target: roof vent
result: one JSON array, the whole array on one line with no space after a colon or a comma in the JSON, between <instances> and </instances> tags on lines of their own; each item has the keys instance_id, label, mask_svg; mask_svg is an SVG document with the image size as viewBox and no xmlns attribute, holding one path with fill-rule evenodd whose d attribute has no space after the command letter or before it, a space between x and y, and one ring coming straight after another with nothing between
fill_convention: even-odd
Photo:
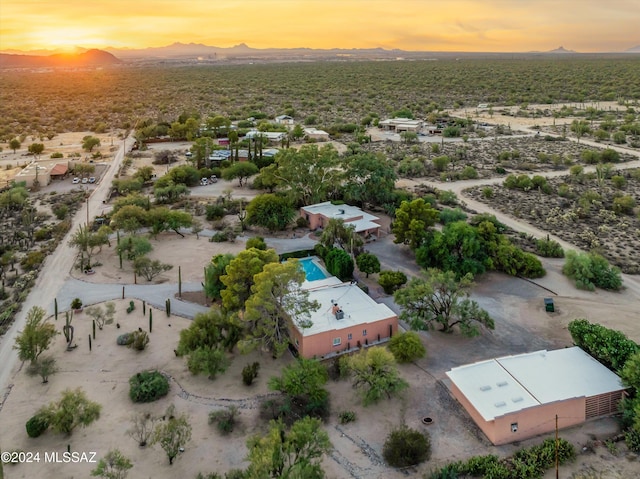
<instances>
[{"instance_id":1,"label":"roof vent","mask_svg":"<svg viewBox=\"0 0 640 479\"><path fill-rule=\"evenodd\" d=\"M491 386L489 385L483 385L485 386L481 386L480 389L482 391L487 391L491 390Z\"/></svg>"},{"instance_id":2,"label":"roof vent","mask_svg":"<svg viewBox=\"0 0 640 479\"><path fill-rule=\"evenodd\" d=\"M345 210L343 209L338 209L338 214L345 214Z\"/></svg>"},{"instance_id":3,"label":"roof vent","mask_svg":"<svg viewBox=\"0 0 640 479\"><path fill-rule=\"evenodd\" d=\"M502 381L497 383L496 383L498 387L504 387L508 385L508 382L506 381Z\"/></svg>"},{"instance_id":4,"label":"roof vent","mask_svg":"<svg viewBox=\"0 0 640 479\"><path fill-rule=\"evenodd\" d=\"M512 402L516 403L521 402L523 401L523 397L519 396L512 398Z\"/></svg>"},{"instance_id":5,"label":"roof vent","mask_svg":"<svg viewBox=\"0 0 640 479\"><path fill-rule=\"evenodd\" d=\"M494 406L498 408L500 408L506 406L506 403L503 401L498 402L494 403Z\"/></svg>"}]
</instances>

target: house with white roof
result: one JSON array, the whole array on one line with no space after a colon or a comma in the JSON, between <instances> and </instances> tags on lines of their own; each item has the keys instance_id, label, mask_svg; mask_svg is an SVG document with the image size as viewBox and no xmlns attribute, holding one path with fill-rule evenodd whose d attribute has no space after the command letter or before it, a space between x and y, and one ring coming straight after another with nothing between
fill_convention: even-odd
<instances>
[{"instance_id":1,"label":"house with white roof","mask_svg":"<svg viewBox=\"0 0 640 479\"><path fill-rule=\"evenodd\" d=\"M309 300L317 301L321 307L310 315L311 327L303 329L295 325L291 328L291 339L300 356L310 358L326 359L361 348L386 342L398 331L398 317L389 307L382 303L378 303L358 287L356 283L344 283L334 276L328 276L327 278L313 281L305 281L301 287L309 292Z\"/></svg>"},{"instance_id":2,"label":"house with white roof","mask_svg":"<svg viewBox=\"0 0 640 479\"><path fill-rule=\"evenodd\" d=\"M302 207L299 214L308 221L310 229L324 228L327 224L329 219L342 219L346 225L354 226L356 232L365 235L372 235L379 236L380 226L381 228L380 218L374 215L365 212L357 207L344 204L335 205L329 201Z\"/></svg>"},{"instance_id":3,"label":"house with white roof","mask_svg":"<svg viewBox=\"0 0 640 479\"><path fill-rule=\"evenodd\" d=\"M421 120L417 120L406 118L393 118L380 121L378 125L385 130L390 131L394 131L397 133L408 131L411 132L418 132L424 126L424 122Z\"/></svg>"},{"instance_id":4,"label":"house with white roof","mask_svg":"<svg viewBox=\"0 0 640 479\"><path fill-rule=\"evenodd\" d=\"M328 132L319 129L313 128L304 128L304 134L306 138L318 141L329 141L330 137Z\"/></svg>"},{"instance_id":5,"label":"house with white roof","mask_svg":"<svg viewBox=\"0 0 640 479\"><path fill-rule=\"evenodd\" d=\"M293 125L294 123L294 118L288 115L280 115L275 117L275 123L279 124L288 125Z\"/></svg>"},{"instance_id":6,"label":"house with white roof","mask_svg":"<svg viewBox=\"0 0 640 479\"><path fill-rule=\"evenodd\" d=\"M252 130L249 130L245 136L248 139L253 139L259 137L261 137L270 143L277 144L285 140L287 136L287 132L262 132L256 129Z\"/></svg>"},{"instance_id":7,"label":"house with white roof","mask_svg":"<svg viewBox=\"0 0 640 479\"><path fill-rule=\"evenodd\" d=\"M618 376L578 347L573 347L552 351L545 350L493 359L453 368L446 373L450 380L453 394L493 444L498 445L519 441L556 430L556 417L559 429L579 424L587 420L616 413L625 388Z\"/></svg>"}]
</instances>

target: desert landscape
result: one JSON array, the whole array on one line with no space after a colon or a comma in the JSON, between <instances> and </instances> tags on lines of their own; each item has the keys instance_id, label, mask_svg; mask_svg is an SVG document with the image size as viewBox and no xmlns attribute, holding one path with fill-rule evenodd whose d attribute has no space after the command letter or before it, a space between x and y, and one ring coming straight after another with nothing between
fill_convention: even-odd
<instances>
[{"instance_id":1,"label":"desert landscape","mask_svg":"<svg viewBox=\"0 0 640 479\"><path fill-rule=\"evenodd\" d=\"M214 379L190 373L186 358L177 353L180 332L191 325L195 315L219 304L204 295L205 268L217 254L241 254L250 239L260 235L278 254L311 250L323 235L299 222L297 207L286 228L275 229L246 221L246 208L255 199L285 187L271 186L257 168L244 185L224 171L233 165L201 165L199 176L176 201L161 204L155 182L169 179L174 168L191 168L205 161L198 139L172 138L179 127L167 119L194 100L191 95L156 115L152 103L171 97L168 78L185 78L185 72L169 69L144 107L154 114L134 128L125 128L126 107L102 111L115 126L99 134L92 131L57 132L51 139L28 134L15 152L6 146L0 154L0 185L9 185L20 167L34 159L44 166L72 161L95 168L96 184L73 184L74 173L28 192L29 202L13 209L13 196L2 207L2 228L10 254L3 265L3 312L14 310L15 322L0 320L7 333L0 338L1 365L0 442L3 451L58 451L95 452L98 459L116 447L134 464L127 477L196 477L200 474L223 474L249 467L247 438L264 435L268 423L262 402L281 396L267 382L296 360L289 352L276 359L267 351L225 352L231 366ZM349 379L328 380L331 411L323 426L332 445L320 464L328 479L424 477L454 461L487 454L509 457L521 448L539 444L546 436L493 447L452 393L446 372L457 366L494 357L573 345L567 324L579 317L620 332L640 344L639 217L640 188L638 135L620 127L637 123L636 102L588 102L528 103L517 107L497 103L491 109L454 106L449 92L436 93L447 109L417 100L413 114L447 122L456 135L430 134L411 136L383 132L368 113L382 93L368 93L364 108L335 93L322 97L322 85L359 73L379 72L390 85L388 65L344 64L316 80L314 104L303 99L304 88L291 92L299 124L325 126L331 133L333 147L293 137L289 148L301 156L315 147L329 151L334 171L353 167L354 159L382 159L393 181L369 189L391 188L385 200L333 196L339 188L326 191L326 199L356 201L381 219L380 235L364 244L363 250L378 257L381 270L404 272L410 278L424 276L409 245L394 243L395 213L403 199L431 198L438 211L456 207L469 216L487 212L508 227L507 236L524 251L535 252L535 239L548 237L567 249L598 253L622 270L623 287L618 291L581 291L563 272L564 259L538 257L547 274L539 278L512 277L496 270L477 275L470 296L495 320L495 328L472 338L435 331L419 331L427 356L397 367L409 387L401 395L364 407ZM560 467L560 477L575 479L627 479L640 471L639 455L627 448L617 418L606 417L560 431L560 437L575 446L577 459ZM48 322L62 333L66 312L73 312L74 340L70 351L64 334L57 334L45 355L54 359L58 369L45 383L10 351L32 305L45 308ZM24 425L40 408L78 386L102 406L99 419L67 436L49 431L34 439L27 436ZM158 445L139 446L129 433L135 413L163 417L171 404L191 421L192 433L172 465ZM153 232L153 224L131 226L112 220L129 196L111 185L134 180L142 173L148 176L131 202L189 215L190 224ZM387 465L383 451L388 432L402 422L430 436L430 460L401 470ZM5 477L88 477L97 464L40 463L4 464ZM123 260L115 243L126 235L145 237L149 243L148 259L171 266L149 280L134 272L134 260ZM146 370L158 370L169 381L169 394L149 404L133 403L129 396L129 379ZM373 298L400 314L401 308L381 286L379 272L368 274L355 268L354 280ZM238 93L243 103L228 117L230 123L280 108L272 96L260 99ZM106 240L92 250L90 269L74 241L80 225L97 232L101 224L111 226ZM208 420L209 412L238 407L238 422L231 434L223 435ZM87 307L115 304L114 322L94 331ZM150 343L140 352L118 344L119 335L147 331ZM243 367L259 362L259 374L251 386L243 385ZM89 134L101 139L95 160L81 145ZM303 187L317 184L313 168L295 172ZM396 88L384 102L389 113L402 111ZM205 91L202 74L191 70L191 92ZM615 122L608 140L598 140L595 134L605 122ZM216 72L222 78L241 77L241 65ZM589 115L593 116L588 134L572 126ZM292 65L290 75L317 71L313 65ZM38 158L28 154L29 145L42 142L45 152ZM401 65L408 78L415 78L424 66ZM255 79L245 78L232 88L253 91ZM92 75L81 71L72 83L80 89ZM262 75L282 75L264 64L254 69ZM545 312L544 297L553 296L556 312ZM356 420L343 425L341 412L354 412ZM613 132L626 131L625 144L615 143ZM86 115L83 126L99 121L94 112ZM617 199L626 196L632 200L623 211ZM26 205L34 207L34 218L23 216ZM163 163L157 159L168 151L173 161ZM143 90L131 89L131 96L141 100ZM409 90L405 98L419 98L418 90ZM81 308L70 308L74 298L82 299ZM136 85L128 70L121 78ZM216 183L201 184L215 172ZM555 477L555 470L547 470L545 478ZM219 92L215 100L228 106ZM274 115L264 113L266 124Z\"/></svg>"}]
</instances>

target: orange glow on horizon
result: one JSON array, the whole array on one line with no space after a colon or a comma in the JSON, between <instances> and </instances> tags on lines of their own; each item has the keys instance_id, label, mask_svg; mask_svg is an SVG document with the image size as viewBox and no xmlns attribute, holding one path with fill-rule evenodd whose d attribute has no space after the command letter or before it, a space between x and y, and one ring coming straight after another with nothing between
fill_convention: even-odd
<instances>
[{"instance_id":1,"label":"orange glow on horizon","mask_svg":"<svg viewBox=\"0 0 640 479\"><path fill-rule=\"evenodd\" d=\"M2 0L0 11L0 50L72 50L76 48L140 48L165 46L175 42L194 43L223 47L244 43L254 48L377 48L428 51L489 51L502 52L548 50L561 46L581 52L622 51L640 44L640 10L635 2L628 0L611 0L607 2L583 2L578 9L574 3L552 0L449 0L445 2L433 0L229 0L225 2L212 2L208 0L139 0L135 2L120 0L89 2L78 0L48 1L36 0Z\"/></svg>"}]
</instances>

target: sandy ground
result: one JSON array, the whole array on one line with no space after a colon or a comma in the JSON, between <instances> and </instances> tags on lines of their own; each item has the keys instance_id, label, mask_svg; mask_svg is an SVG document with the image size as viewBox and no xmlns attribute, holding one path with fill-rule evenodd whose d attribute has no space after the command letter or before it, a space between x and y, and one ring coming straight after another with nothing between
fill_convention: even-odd
<instances>
[{"instance_id":1,"label":"sandy ground","mask_svg":"<svg viewBox=\"0 0 640 479\"><path fill-rule=\"evenodd\" d=\"M289 356L276 361L257 353L247 356L236 355L229 370L214 381L190 375L183 360L174 356L179 331L188 326L190 320L155 311L150 344L146 351L138 353L116 345L116 335L138 328L148 329L148 316L143 316L140 301L132 314L125 312L128 301L117 300L119 330L112 324L98 331L91 352L87 343L92 326L85 313L74 316L78 349L66 353L63 335L58 337L49 352L57 359L60 369L45 386L21 369L13 371L13 387L0 414L3 448L27 451L64 451L69 443L73 451L96 452L102 457L110 448L119 447L135 464L128 477L194 477L199 472L224 471L245 466L246 437L263 430L264 424L258 417L256 398L269 393L265 382L291 360ZM323 464L329 478L393 478L407 476L384 466L381 455L384 438L393 425L403 418L410 426L429 430L434 452L431 461L412 471L410 475L427 472L438 465L472 455L494 453L507 456L519 447L540 442L536 438L521 444L494 448L479 433L466 414L450 397L443 386L444 373L452 366L510 352L560 347L571 344L566 325L575 317L585 317L622 330L640 342L637 311L625 293L587 293L577 291L559 272L559 264L546 263L549 273L542 284L557 292L555 299L558 312L552 315L544 312L541 298L546 295L537 285L491 273L481 281L473 295L498 318L496 331L471 340L432 332L422 333L429 355L414 365L402 365L401 370L411 387L404 397L363 408L348 381L330 382L333 415L326 427L335 449ZM77 429L70 438L48 432L36 439L27 438L23 425L39 407L57 398L62 390L69 387L82 387L90 398L103 406L101 418L86 429ZM193 428L192 440L172 467L159 446L141 448L126 434L132 412L149 411L160 415L170 403L190 415ZM201 281L203 263L219 251L237 252L243 244L210 243L204 238L163 234L154 243L153 257L181 265L184 281ZM593 454L581 454L575 464L561 469L561 477L593 468L601 473L592 477L627 478L640 468L636 459L616 458L603 445ZM155 367L173 377L169 396L155 403L144 405L133 404L128 397L128 378L137 372ZM7 478L66 477L87 477L94 464L45 464L6 466ZM614 419L604 419L564 431L560 434L579 448L592 438L603 440L616 432ZM228 437L222 437L207 422L208 411L235 403L241 410L241 427ZM112 246L96 257L102 262L90 281L132 283L132 272L119 269ZM248 389L241 383L240 372L243 366L255 360L261 363L260 375L255 385ZM358 416L356 423L340 426L335 417L341 410L354 410ZM419 422L425 415L436 420L428 429Z\"/></svg>"}]
</instances>

